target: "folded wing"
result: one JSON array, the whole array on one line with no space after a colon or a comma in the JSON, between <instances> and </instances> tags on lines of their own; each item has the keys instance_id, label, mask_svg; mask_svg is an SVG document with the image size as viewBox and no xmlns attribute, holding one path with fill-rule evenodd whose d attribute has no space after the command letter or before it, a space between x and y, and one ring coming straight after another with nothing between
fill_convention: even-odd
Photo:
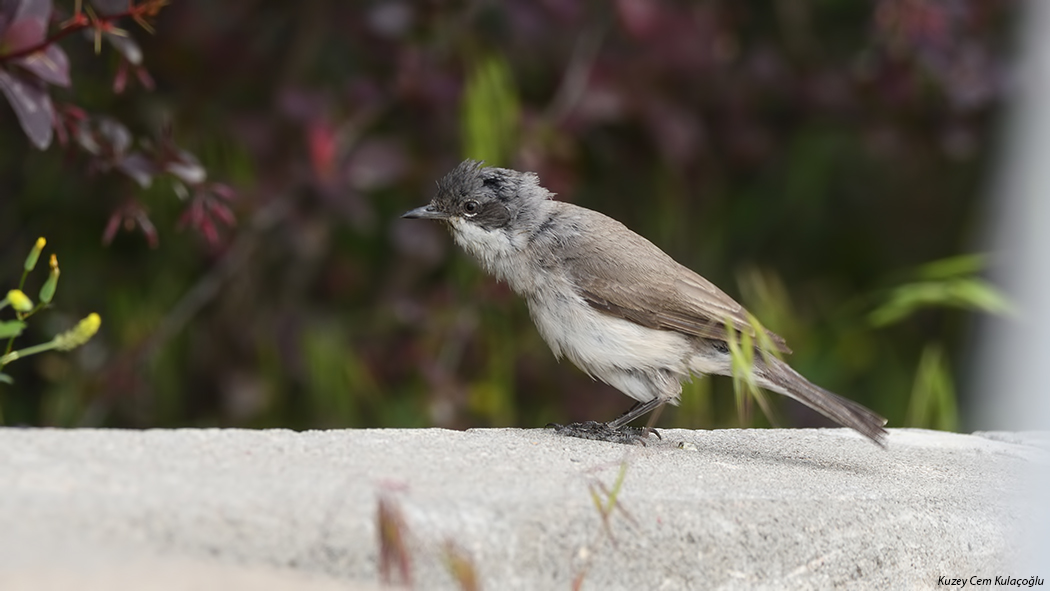
<instances>
[{"instance_id":1,"label":"folded wing","mask_svg":"<svg viewBox=\"0 0 1050 591\"><path fill-rule=\"evenodd\" d=\"M569 244L564 245L564 255L575 263L566 267L571 271L580 296L596 309L650 328L675 331L707 339L727 341L727 323L738 333L746 333L755 338L756 333L743 307L710 282L691 270L681 265L646 239L632 232L619 234L628 238L611 242L603 236L576 235ZM782 337L766 330L769 340L779 352L791 353ZM588 256L576 256L579 251L586 252ZM609 222L619 224L610 218Z\"/></svg>"}]
</instances>

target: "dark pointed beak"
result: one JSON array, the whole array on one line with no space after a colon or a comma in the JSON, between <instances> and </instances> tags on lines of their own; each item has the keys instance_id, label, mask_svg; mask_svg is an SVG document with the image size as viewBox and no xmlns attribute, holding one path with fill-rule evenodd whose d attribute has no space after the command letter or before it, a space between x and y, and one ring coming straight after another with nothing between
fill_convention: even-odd
<instances>
[{"instance_id":1,"label":"dark pointed beak","mask_svg":"<svg viewBox=\"0 0 1050 591\"><path fill-rule=\"evenodd\" d=\"M449 218L449 215L439 210L432 204L427 205L405 212L401 217L408 219L420 219L445 220Z\"/></svg>"}]
</instances>

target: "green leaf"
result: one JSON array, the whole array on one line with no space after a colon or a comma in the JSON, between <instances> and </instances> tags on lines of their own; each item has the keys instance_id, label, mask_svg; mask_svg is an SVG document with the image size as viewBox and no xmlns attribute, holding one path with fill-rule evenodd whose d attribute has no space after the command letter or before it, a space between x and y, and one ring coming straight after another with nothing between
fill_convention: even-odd
<instances>
[{"instance_id":1,"label":"green leaf","mask_svg":"<svg viewBox=\"0 0 1050 591\"><path fill-rule=\"evenodd\" d=\"M983 280L974 278L975 279L959 279L948 286L949 291L959 307L984 311L989 313L1007 315L1015 314L1015 309L1013 305L1005 295L991 284Z\"/></svg>"},{"instance_id":2,"label":"green leaf","mask_svg":"<svg viewBox=\"0 0 1050 591\"><path fill-rule=\"evenodd\" d=\"M895 323L925 307L951 307L974 311L980 311L1001 315L1016 315L1015 307L999 289L989 282L977 276L987 265L988 256L984 254L967 254L935 261L917 268L913 275L920 280L900 285L888 291L882 303L868 315L870 323L877 327Z\"/></svg>"},{"instance_id":3,"label":"green leaf","mask_svg":"<svg viewBox=\"0 0 1050 591\"><path fill-rule=\"evenodd\" d=\"M9 338L19 336L26 326L24 322L17 320L11 320L13 321L0 322L0 339Z\"/></svg>"},{"instance_id":4,"label":"green leaf","mask_svg":"<svg viewBox=\"0 0 1050 591\"><path fill-rule=\"evenodd\" d=\"M39 295L40 302L46 305L51 303L57 287L57 283L59 275L59 271L57 267L52 270L44 284L41 288Z\"/></svg>"},{"instance_id":5,"label":"green leaf","mask_svg":"<svg viewBox=\"0 0 1050 591\"><path fill-rule=\"evenodd\" d=\"M967 254L939 260L921 266L917 269L916 276L920 278L933 280L938 279L947 279L967 275L972 275L982 271L987 267L988 256L984 254Z\"/></svg>"},{"instance_id":6,"label":"green leaf","mask_svg":"<svg viewBox=\"0 0 1050 591\"><path fill-rule=\"evenodd\" d=\"M2 373L0 373L0 383L13 384L14 382L13 377L12 379L9 375Z\"/></svg>"},{"instance_id":7,"label":"green leaf","mask_svg":"<svg viewBox=\"0 0 1050 591\"><path fill-rule=\"evenodd\" d=\"M898 322L922 308L935 307L952 307L974 311L981 311L1002 315L1012 315L1016 313L1013 305L1005 295L995 287L982 279L971 277L933 281L903 284L890 291L884 303L870 313L869 320L873 326L880 327Z\"/></svg>"},{"instance_id":8,"label":"green leaf","mask_svg":"<svg viewBox=\"0 0 1050 591\"><path fill-rule=\"evenodd\" d=\"M931 428L949 431L957 430L959 424L956 393L947 359L940 344L926 344L917 368L907 415L907 425L912 427Z\"/></svg>"},{"instance_id":9,"label":"green leaf","mask_svg":"<svg viewBox=\"0 0 1050 591\"><path fill-rule=\"evenodd\" d=\"M461 107L461 123L465 157L484 161L494 165L506 165L510 159L517 141L520 109L509 65L503 57L493 55L479 61L469 75Z\"/></svg>"},{"instance_id":10,"label":"green leaf","mask_svg":"<svg viewBox=\"0 0 1050 591\"><path fill-rule=\"evenodd\" d=\"M773 425L777 423L772 406L765 392L760 389L754 371L756 349L758 349L764 361L767 355L775 355L776 350L768 334L755 317L749 314L749 321L758 338L753 337L748 331L737 331L730 318L724 319L730 356L734 395L737 406L738 418L742 427L750 423L750 406L752 398Z\"/></svg>"},{"instance_id":11,"label":"green leaf","mask_svg":"<svg viewBox=\"0 0 1050 591\"><path fill-rule=\"evenodd\" d=\"M897 322L911 314L920 308L927 306L944 305L947 301L943 284L930 282L910 283L899 286L890 291L884 303L869 314L869 321L875 326L883 326Z\"/></svg>"}]
</instances>

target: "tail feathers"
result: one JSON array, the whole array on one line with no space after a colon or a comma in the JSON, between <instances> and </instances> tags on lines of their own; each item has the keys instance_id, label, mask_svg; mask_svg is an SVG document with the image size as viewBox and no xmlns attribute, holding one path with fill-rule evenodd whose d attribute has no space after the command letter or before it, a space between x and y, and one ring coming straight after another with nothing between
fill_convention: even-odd
<instances>
[{"instance_id":1,"label":"tail feathers","mask_svg":"<svg viewBox=\"0 0 1050 591\"><path fill-rule=\"evenodd\" d=\"M840 424L853 429L864 435L880 446L885 447L884 441L887 433L883 426L887 423L886 419L857 403L814 385L781 360L771 356L762 363L756 363L756 371L764 387L795 399Z\"/></svg>"}]
</instances>

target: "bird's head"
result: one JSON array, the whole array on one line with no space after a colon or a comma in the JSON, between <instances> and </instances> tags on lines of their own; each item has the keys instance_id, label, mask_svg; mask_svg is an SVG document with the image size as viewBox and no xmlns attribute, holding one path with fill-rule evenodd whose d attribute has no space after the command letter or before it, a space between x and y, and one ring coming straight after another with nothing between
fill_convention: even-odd
<instances>
[{"instance_id":1,"label":"bird's head","mask_svg":"<svg viewBox=\"0 0 1050 591\"><path fill-rule=\"evenodd\" d=\"M463 238L462 233L517 233L528 232L541 221L544 203L551 197L551 193L539 185L537 176L533 173L524 173L509 169L482 166L481 161L465 160L438 182L436 193L430 203L405 213L402 218L439 220L448 223L458 242Z\"/></svg>"}]
</instances>

